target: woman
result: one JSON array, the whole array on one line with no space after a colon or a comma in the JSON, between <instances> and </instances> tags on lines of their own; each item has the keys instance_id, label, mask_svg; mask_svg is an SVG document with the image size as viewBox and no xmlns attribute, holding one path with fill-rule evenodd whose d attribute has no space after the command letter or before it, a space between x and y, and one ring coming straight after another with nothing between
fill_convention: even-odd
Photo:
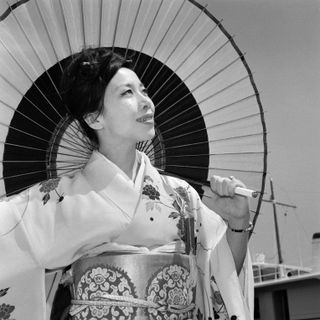
<instances>
[{"instance_id":1,"label":"woman","mask_svg":"<svg viewBox=\"0 0 320 320\"><path fill-rule=\"evenodd\" d=\"M72 303L69 313L72 319L214 319L252 319L252 303L250 295L242 293L249 287L242 289L237 275L241 270L246 256L249 226L248 199L234 194L235 187L244 185L234 178L213 177L211 181L212 199L210 205L214 211L205 206L194 189L184 181L172 177L160 176L145 154L136 151L136 142L151 139L154 135L154 106L144 86L131 68L129 61L104 48L84 50L73 57L62 78L62 95L74 119L78 120L96 148L84 169L73 176L53 179L41 183L20 194L0 203L0 247L2 259L0 274L0 289L3 294L2 307L12 319L45 319L44 282L44 269L57 269L72 264L70 277L65 281L71 289ZM229 219L227 225L215 212Z\"/></svg>"}]
</instances>

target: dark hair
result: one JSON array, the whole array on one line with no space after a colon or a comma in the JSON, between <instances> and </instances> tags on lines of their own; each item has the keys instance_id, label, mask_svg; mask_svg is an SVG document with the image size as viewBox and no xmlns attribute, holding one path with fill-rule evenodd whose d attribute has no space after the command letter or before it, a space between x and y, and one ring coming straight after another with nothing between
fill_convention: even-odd
<instances>
[{"instance_id":1,"label":"dark hair","mask_svg":"<svg viewBox=\"0 0 320 320\"><path fill-rule=\"evenodd\" d=\"M71 60L64 70L61 80L60 86L62 99L67 106L72 120L78 120L82 128L94 145L98 146L98 139L95 131L87 125L84 119L85 116L94 112L101 113L103 109L103 102L105 90L109 82L120 68L124 67L132 69L131 61L114 52L107 48L101 47L97 48L85 48L82 51L71 56Z\"/></svg>"}]
</instances>

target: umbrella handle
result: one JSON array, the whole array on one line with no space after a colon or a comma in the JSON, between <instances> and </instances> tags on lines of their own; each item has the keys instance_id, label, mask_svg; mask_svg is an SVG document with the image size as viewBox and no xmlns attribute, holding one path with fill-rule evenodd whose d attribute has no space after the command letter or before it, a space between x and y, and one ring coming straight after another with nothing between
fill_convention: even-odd
<instances>
[{"instance_id":1,"label":"umbrella handle","mask_svg":"<svg viewBox=\"0 0 320 320\"><path fill-rule=\"evenodd\" d=\"M182 177L181 176L174 173L165 171L161 169L157 168L158 172L163 175L166 175L178 178L183 179L189 182L190 183L192 183L203 186L207 186L210 187L210 182L208 181L201 182L190 178ZM235 190L235 194L252 198L256 198L259 194L259 191L257 191L245 188L240 187L236 187Z\"/></svg>"},{"instance_id":2,"label":"umbrella handle","mask_svg":"<svg viewBox=\"0 0 320 320\"><path fill-rule=\"evenodd\" d=\"M236 187L235 190L235 194L245 196L252 198L256 198L260 192L256 191L249 189L240 187Z\"/></svg>"}]
</instances>

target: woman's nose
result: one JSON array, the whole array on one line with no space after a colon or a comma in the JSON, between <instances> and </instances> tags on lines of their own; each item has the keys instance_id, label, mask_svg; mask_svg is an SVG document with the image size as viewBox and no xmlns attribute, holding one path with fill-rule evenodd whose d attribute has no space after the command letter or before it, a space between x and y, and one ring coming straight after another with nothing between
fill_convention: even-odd
<instances>
[{"instance_id":1,"label":"woman's nose","mask_svg":"<svg viewBox=\"0 0 320 320\"><path fill-rule=\"evenodd\" d=\"M154 105L152 101L149 97L144 97L144 98L141 103L142 103L142 106L143 110L152 109L150 110L154 111Z\"/></svg>"}]
</instances>

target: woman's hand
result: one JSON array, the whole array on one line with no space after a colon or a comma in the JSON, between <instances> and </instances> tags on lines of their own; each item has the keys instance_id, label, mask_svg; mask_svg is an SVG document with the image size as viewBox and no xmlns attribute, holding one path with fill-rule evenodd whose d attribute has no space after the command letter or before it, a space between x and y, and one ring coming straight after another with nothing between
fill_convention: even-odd
<instances>
[{"instance_id":1,"label":"woman's hand","mask_svg":"<svg viewBox=\"0 0 320 320\"><path fill-rule=\"evenodd\" d=\"M235 220L235 224L238 221L237 225L239 224L241 220L247 220L242 222L248 222L249 218L249 207L248 198L243 196L237 195L235 193L235 187L241 187L245 188L245 185L239 180L233 177L229 177L229 178L217 176L213 176L210 181L210 187L203 187L205 194L208 198L205 202L211 209L221 216L231 224L231 221ZM237 228L237 226L232 226L232 227Z\"/></svg>"},{"instance_id":2,"label":"woman's hand","mask_svg":"<svg viewBox=\"0 0 320 320\"><path fill-rule=\"evenodd\" d=\"M243 183L233 177L225 178L217 176L212 176L210 183L210 187L203 187L204 193L203 201L207 206L218 214L224 219L228 221L227 238L234 260L237 273L239 274L242 268L245 257L246 256L249 232L244 231L249 227L249 222L250 218L248 198L244 196L236 195L235 190L236 187L246 187ZM236 231L234 230L243 230L243 232Z\"/></svg>"}]
</instances>

